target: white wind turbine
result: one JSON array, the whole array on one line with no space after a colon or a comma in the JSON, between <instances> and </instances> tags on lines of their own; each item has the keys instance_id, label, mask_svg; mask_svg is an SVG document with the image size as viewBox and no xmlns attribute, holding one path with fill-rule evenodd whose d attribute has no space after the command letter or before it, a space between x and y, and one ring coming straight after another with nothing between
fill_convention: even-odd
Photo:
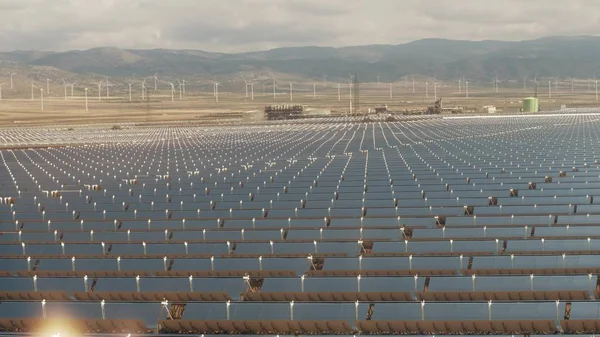
<instances>
[{"instance_id":1,"label":"white wind turbine","mask_svg":"<svg viewBox=\"0 0 600 337\"><path fill-rule=\"evenodd\" d=\"M145 92L146 88L145 85L146 79L144 79L141 85L142 100L145 100Z\"/></svg>"},{"instance_id":2,"label":"white wind turbine","mask_svg":"<svg viewBox=\"0 0 600 337\"><path fill-rule=\"evenodd\" d=\"M87 87L84 89L85 93L85 109L87 113L88 110L88 89Z\"/></svg>"},{"instance_id":3,"label":"white wind turbine","mask_svg":"<svg viewBox=\"0 0 600 337\"><path fill-rule=\"evenodd\" d=\"M157 73L155 73L154 78L154 91L157 91L157 86L158 80Z\"/></svg>"},{"instance_id":4,"label":"white wind turbine","mask_svg":"<svg viewBox=\"0 0 600 337\"><path fill-rule=\"evenodd\" d=\"M105 81L101 81L97 83L98 87L98 100L101 100L101 89L102 83Z\"/></svg>"},{"instance_id":5,"label":"white wind turbine","mask_svg":"<svg viewBox=\"0 0 600 337\"><path fill-rule=\"evenodd\" d=\"M289 83L289 88L290 98L290 102L294 101L293 100L293 83Z\"/></svg>"},{"instance_id":6,"label":"white wind turbine","mask_svg":"<svg viewBox=\"0 0 600 337\"><path fill-rule=\"evenodd\" d=\"M50 88L49 84L50 80L48 79L46 79L46 85L47 89L46 87L47 90L46 91L48 96L50 93Z\"/></svg>"},{"instance_id":7,"label":"white wind turbine","mask_svg":"<svg viewBox=\"0 0 600 337\"><path fill-rule=\"evenodd\" d=\"M349 95L351 101L352 99L352 88L353 76L351 75L348 80L349 88Z\"/></svg>"},{"instance_id":8,"label":"white wind turbine","mask_svg":"<svg viewBox=\"0 0 600 337\"><path fill-rule=\"evenodd\" d=\"M72 83L68 85L70 85L70 93L72 99L74 95L74 85L77 83L75 82Z\"/></svg>"},{"instance_id":9,"label":"white wind turbine","mask_svg":"<svg viewBox=\"0 0 600 337\"><path fill-rule=\"evenodd\" d=\"M245 97L247 100L248 96L248 87L249 83L245 78L244 76L241 76L245 84Z\"/></svg>"},{"instance_id":10,"label":"white wind turbine","mask_svg":"<svg viewBox=\"0 0 600 337\"><path fill-rule=\"evenodd\" d=\"M316 83L313 83L313 99L316 99Z\"/></svg>"},{"instance_id":11,"label":"white wind turbine","mask_svg":"<svg viewBox=\"0 0 600 337\"><path fill-rule=\"evenodd\" d=\"M110 97L109 92L109 86L112 86L112 84L109 84L108 77L105 77L106 93L106 97L108 98Z\"/></svg>"},{"instance_id":12,"label":"white wind turbine","mask_svg":"<svg viewBox=\"0 0 600 337\"><path fill-rule=\"evenodd\" d=\"M218 99L219 95L218 88L220 84L220 83L215 81L214 84L215 96L215 100L218 104L219 100Z\"/></svg>"},{"instance_id":13,"label":"white wind turbine","mask_svg":"<svg viewBox=\"0 0 600 337\"><path fill-rule=\"evenodd\" d=\"M248 84L250 85L251 89L251 99L253 102L254 98L254 91L253 89L255 82L249 82Z\"/></svg>"},{"instance_id":14,"label":"white wind turbine","mask_svg":"<svg viewBox=\"0 0 600 337\"><path fill-rule=\"evenodd\" d=\"M43 88L40 88L40 96L41 100L40 98L41 106L41 111L44 111L44 96L43 94L44 92Z\"/></svg>"},{"instance_id":15,"label":"white wind turbine","mask_svg":"<svg viewBox=\"0 0 600 337\"><path fill-rule=\"evenodd\" d=\"M63 77L64 93L64 99L66 102L67 98L67 86L68 86L65 79Z\"/></svg>"},{"instance_id":16,"label":"white wind turbine","mask_svg":"<svg viewBox=\"0 0 600 337\"><path fill-rule=\"evenodd\" d=\"M168 82L168 83L171 87L171 101L174 102L174 96L175 88L173 83L172 82Z\"/></svg>"},{"instance_id":17,"label":"white wind turbine","mask_svg":"<svg viewBox=\"0 0 600 337\"><path fill-rule=\"evenodd\" d=\"M177 80L179 87L179 99L182 100L182 82L180 82L177 78Z\"/></svg>"},{"instance_id":18,"label":"white wind turbine","mask_svg":"<svg viewBox=\"0 0 600 337\"><path fill-rule=\"evenodd\" d=\"M34 88L36 88L36 87L33 82L32 80L31 85L31 101L35 100L34 99Z\"/></svg>"},{"instance_id":19,"label":"white wind turbine","mask_svg":"<svg viewBox=\"0 0 600 337\"><path fill-rule=\"evenodd\" d=\"M497 74L495 77L495 82L494 80L495 86L495 90L498 95L499 92L499 85L501 82L499 80Z\"/></svg>"},{"instance_id":20,"label":"white wind turbine","mask_svg":"<svg viewBox=\"0 0 600 337\"><path fill-rule=\"evenodd\" d=\"M129 102L133 101L132 100L132 83L128 83L129 91Z\"/></svg>"},{"instance_id":21,"label":"white wind turbine","mask_svg":"<svg viewBox=\"0 0 600 337\"><path fill-rule=\"evenodd\" d=\"M15 73L10 73L10 89L12 90L14 89L13 80L13 76L17 74Z\"/></svg>"},{"instance_id":22,"label":"white wind turbine","mask_svg":"<svg viewBox=\"0 0 600 337\"><path fill-rule=\"evenodd\" d=\"M338 102L342 101L341 100L340 84L341 83L337 83L337 88L338 98Z\"/></svg>"},{"instance_id":23,"label":"white wind turbine","mask_svg":"<svg viewBox=\"0 0 600 337\"><path fill-rule=\"evenodd\" d=\"M574 90L574 78L573 77L566 79L570 82L571 86L571 91L573 94Z\"/></svg>"},{"instance_id":24,"label":"white wind turbine","mask_svg":"<svg viewBox=\"0 0 600 337\"><path fill-rule=\"evenodd\" d=\"M4 83L0 83L0 100L2 100L2 86L6 84Z\"/></svg>"},{"instance_id":25,"label":"white wind turbine","mask_svg":"<svg viewBox=\"0 0 600 337\"><path fill-rule=\"evenodd\" d=\"M187 94L186 93L185 84L186 84L186 80L184 78L182 81L183 91L183 95Z\"/></svg>"}]
</instances>

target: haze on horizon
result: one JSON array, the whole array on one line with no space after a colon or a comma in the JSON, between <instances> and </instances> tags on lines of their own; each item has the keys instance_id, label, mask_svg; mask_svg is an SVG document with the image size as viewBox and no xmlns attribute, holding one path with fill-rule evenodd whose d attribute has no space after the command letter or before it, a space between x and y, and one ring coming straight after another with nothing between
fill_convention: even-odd
<instances>
[{"instance_id":1,"label":"haze on horizon","mask_svg":"<svg viewBox=\"0 0 600 337\"><path fill-rule=\"evenodd\" d=\"M467 40L523 40L556 35L596 35L600 20L600 0L495 0L491 1L473 0L440 0L432 1L410 0L181 0L174 1L154 0L0 0L0 51L27 50L60 51L108 46L138 49L164 48L175 49L194 49L218 52L240 52L285 47L310 45L328 47L375 44L399 44L425 38L441 38Z\"/></svg>"}]
</instances>

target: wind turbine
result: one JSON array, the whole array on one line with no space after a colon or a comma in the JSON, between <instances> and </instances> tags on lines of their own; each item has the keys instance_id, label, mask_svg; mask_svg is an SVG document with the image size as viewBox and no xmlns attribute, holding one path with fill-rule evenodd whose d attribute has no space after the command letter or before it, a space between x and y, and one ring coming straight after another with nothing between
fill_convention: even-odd
<instances>
[{"instance_id":1,"label":"wind turbine","mask_svg":"<svg viewBox=\"0 0 600 337\"><path fill-rule=\"evenodd\" d=\"M175 90L174 85L172 82L168 82L168 83L171 87L171 101L174 102L174 94Z\"/></svg>"},{"instance_id":2,"label":"wind turbine","mask_svg":"<svg viewBox=\"0 0 600 337\"><path fill-rule=\"evenodd\" d=\"M103 82L104 81L100 81L99 83L98 81L98 100L101 100L101 86Z\"/></svg>"},{"instance_id":3,"label":"wind turbine","mask_svg":"<svg viewBox=\"0 0 600 337\"><path fill-rule=\"evenodd\" d=\"M214 82L215 96L215 101L218 103L219 102L218 97L218 86L221 84L218 82Z\"/></svg>"},{"instance_id":4,"label":"wind turbine","mask_svg":"<svg viewBox=\"0 0 600 337\"><path fill-rule=\"evenodd\" d=\"M316 83L313 83L313 99L316 99Z\"/></svg>"},{"instance_id":5,"label":"wind turbine","mask_svg":"<svg viewBox=\"0 0 600 337\"><path fill-rule=\"evenodd\" d=\"M289 83L290 100L290 102L293 101L293 84L291 83Z\"/></svg>"},{"instance_id":6,"label":"wind turbine","mask_svg":"<svg viewBox=\"0 0 600 337\"><path fill-rule=\"evenodd\" d=\"M141 85L142 99L143 100L145 100L145 89L146 89L145 85L146 79L144 79Z\"/></svg>"},{"instance_id":7,"label":"wind turbine","mask_svg":"<svg viewBox=\"0 0 600 337\"><path fill-rule=\"evenodd\" d=\"M571 91L573 94L574 90L574 78L570 78L571 87Z\"/></svg>"},{"instance_id":8,"label":"wind turbine","mask_svg":"<svg viewBox=\"0 0 600 337\"><path fill-rule=\"evenodd\" d=\"M466 98L469 98L469 85L468 87L469 82L465 79L465 94Z\"/></svg>"},{"instance_id":9,"label":"wind turbine","mask_svg":"<svg viewBox=\"0 0 600 337\"><path fill-rule=\"evenodd\" d=\"M108 77L105 77L106 87L106 96L107 98L111 97L109 95L109 84Z\"/></svg>"},{"instance_id":10,"label":"wind turbine","mask_svg":"<svg viewBox=\"0 0 600 337\"><path fill-rule=\"evenodd\" d=\"M186 81L184 78L182 81L183 91L184 96L186 93L185 85Z\"/></svg>"},{"instance_id":11,"label":"wind turbine","mask_svg":"<svg viewBox=\"0 0 600 337\"><path fill-rule=\"evenodd\" d=\"M213 95L215 98L217 94L216 83L216 79L217 78L213 77Z\"/></svg>"},{"instance_id":12,"label":"wind turbine","mask_svg":"<svg viewBox=\"0 0 600 337\"><path fill-rule=\"evenodd\" d=\"M41 111L44 111L44 97L43 92L44 92L43 88L40 88L41 106Z\"/></svg>"},{"instance_id":13,"label":"wind turbine","mask_svg":"<svg viewBox=\"0 0 600 337\"><path fill-rule=\"evenodd\" d=\"M524 76L523 81L523 90L526 91L526 84L527 76Z\"/></svg>"},{"instance_id":14,"label":"wind turbine","mask_svg":"<svg viewBox=\"0 0 600 337\"><path fill-rule=\"evenodd\" d=\"M248 96L248 87L249 83L246 80L244 76L241 76L245 84L245 97L247 100Z\"/></svg>"},{"instance_id":15,"label":"wind turbine","mask_svg":"<svg viewBox=\"0 0 600 337\"><path fill-rule=\"evenodd\" d=\"M14 89L13 82L13 76L17 74L15 73L11 73L10 76L10 89L12 90Z\"/></svg>"},{"instance_id":16,"label":"wind turbine","mask_svg":"<svg viewBox=\"0 0 600 337\"><path fill-rule=\"evenodd\" d=\"M426 80L425 85L425 94L427 100L428 98L428 83Z\"/></svg>"},{"instance_id":17,"label":"wind turbine","mask_svg":"<svg viewBox=\"0 0 600 337\"><path fill-rule=\"evenodd\" d=\"M250 82L249 84L251 87L251 99L253 102L254 98L254 92L253 87L255 83L256 82Z\"/></svg>"},{"instance_id":18,"label":"wind turbine","mask_svg":"<svg viewBox=\"0 0 600 337\"><path fill-rule=\"evenodd\" d=\"M88 110L88 88L86 87L84 91L85 91L85 109L87 113Z\"/></svg>"},{"instance_id":19,"label":"wind turbine","mask_svg":"<svg viewBox=\"0 0 600 337\"><path fill-rule=\"evenodd\" d=\"M2 100L2 86L6 84L4 83L0 83L0 100Z\"/></svg>"},{"instance_id":20,"label":"wind turbine","mask_svg":"<svg viewBox=\"0 0 600 337\"><path fill-rule=\"evenodd\" d=\"M64 93L64 99L66 102L67 98L67 84L65 79L63 77Z\"/></svg>"},{"instance_id":21,"label":"wind turbine","mask_svg":"<svg viewBox=\"0 0 600 337\"><path fill-rule=\"evenodd\" d=\"M47 79L46 78L47 93L49 96L50 92L49 81L51 80Z\"/></svg>"},{"instance_id":22,"label":"wind turbine","mask_svg":"<svg viewBox=\"0 0 600 337\"><path fill-rule=\"evenodd\" d=\"M327 84L327 74L323 74L323 80L325 87Z\"/></svg>"},{"instance_id":23,"label":"wind turbine","mask_svg":"<svg viewBox=\"0 0 600 337\"><path fill-rule=\"evenodd\" d=\"M131 103L132 99L132 92L131 87L132 89L132 83L128 83L129 91L129 100Z\"/></svg>"},{"instance_id":24,"label":"wind turbine","mask_svg":"<svg viewBox=\"0 0 600 337\"><path fill-rule=\"evenodd\" d=\"M157 81L158 83L157 73L155 73L154 78L154 91L157 91Z\"/></svg>"},{"instance_id":25,"label":"wind turbine","mask_svg":"<svg viewBox=\"0 0 600 337\"><path fill-rule=\"evenodd\" d=\"M351 75L348 80L349 88L349 95L351 101L352 99L352 89L353 79L353 75Z\"/></svg>"},{"instance_id":26,"label":"wind turbine","mask_svg":"<svg viewBox=\"0 0 600 337\"><path fill-rule=\"evenodd\" d=\"M179 99L182 100L182 82L180 82L177 78L177 80L179 87Z\"/></svg>"},{"instance_id":27,"label":"wind turbine","mask_svg":"<svg viewBox=\"0 0 600 337\"><path fill-rule=\"evenodd\" d=\"M394 100L393 99L393 91L392 82L390 82L389 85L389 91L390 101Z\"/></svg>"},{"instance_id":28,"label":"wind turbine","mask_svg":"<svg viewBox=\"0 0 600 337\"><path fill-rule=\"evenodd\" d=\"M71 93L69 94L71 94L71 98L73 98L74 94L73 95L74 91L74 85L77 83L75 82L74 82L70 84L71 89Z\"/></svg>"},{"instance_id":29,"label":"wind turbine","mask_svg":"<svg viewBox=\"0 0 600 337\"><path fill-rule=\"evenodd\" d=\"M273 98L275 101L276 95L276 81L274 77L272 78L273 82Z\"/></svg>"},{"instance_id":30,"label":"wind turbine","mask_svg":"<svg viewBox=\"0 0 600 337\"><path fill-rule=\"evenodd\" d=\"M560 77L558 76L554 78L555 90L555 92L558 92L558 84Z\"/></svg>"},{"instance_id":31,"label":"wind turbine","mask_svg":"<svg viewBox=\"0 0 600 337\"><path fill-rule=\"evenodd\" d=\"M35 88L37 87L33 84L33 80L31 83L31 101L35 100L34 99L34 88Z\"/></svg>"},{"instance_id":32,"label":"wind turbine","mask_svg":"<svg viewBox=\"0 0 600 337\"><path fill-rule=\"evenodd\" d=\"M342 101L341 100L340 85L340 83L337 83L338 98L338 102Z\"/></svg>"},{"instance_id":33,"label":"wind turbine","mask_svg":"<svg viewBox=\"0 0 600 337\"><path fill-rule=\"evenodd\" d=\"M499 92L499 85L500 81L498 79L497 74L495 77L495 90L497 95Z\"/></svg>"}]
</instances>

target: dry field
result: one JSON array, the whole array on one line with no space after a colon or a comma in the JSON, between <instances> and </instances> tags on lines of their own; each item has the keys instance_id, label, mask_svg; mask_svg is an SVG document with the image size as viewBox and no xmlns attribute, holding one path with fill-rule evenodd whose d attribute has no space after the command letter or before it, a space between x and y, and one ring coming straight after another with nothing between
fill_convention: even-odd
<instances>
[{"instance_id":1,"label":"dry field","mask_svg":"<svg viewBox=\"0 0 600 337\"><path fill-rule=\"evenodd\" d=\"M21 86L11 90L4 85L0 102L0 125L25 125L60 124L145 122L150 123L177 121L208 123L239 122L245 120L244 112L254 111L254 119L258 119L265 104L302 104L319 111L325 111L335 115L347 113L350 105L350 95L347 82L341 86L339 102L337 83L316 83L316 97L313 97L313 84L295 82L292 102L286 86L278 88L274 97L271 87L264 90L260 85L255 85L254 98L246 98L243 83L233 83L220 88L218 103L210 87L195 88L190 87L180 100L178 88L172 102L169 90L160 87L156 92L149 87L149 96L142 100L140 90L133 89L130 103L127 86L121 85L111 88L111 97L106 97L105 91L99 101L97 89L88 91L88 109L86 113L84 91L76 87L72 97L68 89L66 101L64 95L64 86L52 85L50 95L45 94L42 111L40 92L36 89L32 101L30 87ZM504 111L515 112L521 107L520 99L532 95L532 88L501 88L497 95L491 86L470 86L468 99L463 91L459 93L457 83L445 83L437 87L437 97L443 98L444 107L462 106L471 109L477 109L484 105L493 105ZM434 103L434 89L429 85L429 98L425 97L425 85L417 85L413 94L412 86L404 82L393 83L393 97L390 97L389 83L360 83L360 107L365 110L378 104L386 104L392 110L424 108ZM572 93L570 86L560 87L548 98L547 88L540 88L540 107L545 110L556 109L565 104L570 107L598 106L593 89L589 91L586 84L580 82Z\"/></svg>"}]
</instances>

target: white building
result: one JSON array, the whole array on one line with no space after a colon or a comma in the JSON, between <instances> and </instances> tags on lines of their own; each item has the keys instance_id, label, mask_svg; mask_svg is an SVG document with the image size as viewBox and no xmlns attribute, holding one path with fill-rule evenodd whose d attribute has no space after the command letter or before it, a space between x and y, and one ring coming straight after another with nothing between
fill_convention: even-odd
<instances>
[{"instance_id":1,"label":"white building","mask_svg":"<svg viewBox=\"0 0 600 337\"><path fill-rule=\"evenodd\" d=\"M483 106L481 111L483 112L481 113L496 113L497 111L495 106L487 105L485 106Z\"/></svg>"}]
</instances>

